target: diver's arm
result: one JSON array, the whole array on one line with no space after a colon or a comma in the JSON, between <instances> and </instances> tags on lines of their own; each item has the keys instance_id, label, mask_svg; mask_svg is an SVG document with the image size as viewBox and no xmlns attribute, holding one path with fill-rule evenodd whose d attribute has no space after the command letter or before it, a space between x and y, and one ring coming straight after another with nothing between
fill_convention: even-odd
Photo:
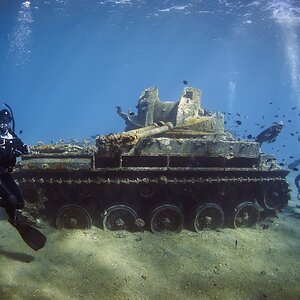
<instances>
[{"instance_id":1,"label":"diver's arm","mask_svg":"<svg viewBox=\"0 0 300 300\"><path fill-rule=\"evenodd\" d=\"M299 185L300 178L300 174L298 174L295 178L295 184L298 190L299 190L300 184Z\"/></svg>"},{"instance_id":2,"label":"diver's arm","mask_svg":"<svg viewBox=\"0 0 300 300\"><path fill-rule=\"evenodd\" d=\"M23 142L14 132L11 132L12 136L13 134L15 148L18 155L17 156L21 155L22 154L29 154L29 147L25 144Z\"/></svg>"},{"instance_id":3,"label":"diver's arm","mask_svg":"<svg viewBox=\"0 0 300 300\"><path fill-rule=\"evenodd\" d=\"M16 149L20 152L22 153L20 154L29 154L29 147L25 144L23 143L21 139L18 138L17 142L17 146Z\"/></svg>"}]
</instances>

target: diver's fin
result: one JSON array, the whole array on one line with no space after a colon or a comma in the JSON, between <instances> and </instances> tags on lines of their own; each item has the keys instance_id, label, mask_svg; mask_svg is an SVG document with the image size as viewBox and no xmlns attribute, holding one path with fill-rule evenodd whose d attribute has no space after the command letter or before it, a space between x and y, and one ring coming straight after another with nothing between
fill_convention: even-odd
<instances>
[{"instance_id":1,"label":"diver's fin","mask_svg":"<svg viewBox=\"0 0 300 300\"><path fill-rule=\"evenodd\" d=\"M16 220L15 224L12 224L18 231L20 235L26 244L34 250L36 251L44 247L45 243L47 239L40 231L33 227L18 220Z\"/></svg>"}]
</instances>

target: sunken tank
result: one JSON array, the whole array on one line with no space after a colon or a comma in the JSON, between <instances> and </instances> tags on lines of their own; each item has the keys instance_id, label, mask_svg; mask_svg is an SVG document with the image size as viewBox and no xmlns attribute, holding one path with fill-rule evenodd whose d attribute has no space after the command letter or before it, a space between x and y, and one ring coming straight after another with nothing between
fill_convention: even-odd
<instances>
[{"instance_id":1,"label":"sunken tank","mask_svg":"<svg viewBox=\"0 0 300 300\"><path fill-rule=\"evenodd\" d=\"M122 133L97 136L94 143L62 143L32 146L30 155L23 156L16 169L15 176L27 202L24 212L28 219L35 223L45 219L58 228L89 228L92 224L111 230L150 230L155 233L160 232L179 232L183 227L197 231L227 227L251 227L284 208L290 199L289 188L286 178L288 171L277 164L274 156L262 153L259 142L235 139L232 134L224 130L224 116L219 113L211 113L201 107L201 91L195 88L185 87L178 102L160 102L157 87L144 90L138 101L136 113L131 112L125 113L119 106L116 111L126 122L126 131Z\"/></svg>"}]
</instances>

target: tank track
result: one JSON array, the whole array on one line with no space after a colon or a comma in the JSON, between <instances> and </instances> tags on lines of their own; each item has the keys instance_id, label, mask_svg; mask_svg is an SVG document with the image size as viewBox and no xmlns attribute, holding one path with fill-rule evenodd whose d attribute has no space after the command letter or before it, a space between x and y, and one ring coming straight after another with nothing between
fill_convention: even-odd
<instances>
[{"instance_id":1,"label":"tank track","mask_svg":"<svg viewBox=\"0 0 300 300\"><path fill-rule=\"evenodd\" d=\"M196 178L170 179L165 176L161 176L155 179L143 178L142 179L138 178L133 179L131 178L114 179L106 178L108 179L100 178L97 179L89 178L83 180L70 178L68 179L59 178L59 179L52 178L44 179L45 178L36 179L33 177L30 179L23 178L19 179L19 183L37 183L42 184L46 183L51 184L106 184L138 184L145 183L143 184L157 183L155 184L164 183L166 184L189 183L193 184L198 183L218 183L225 182L223 183L250 182L276 182L274 181L286 182L285 178L279 177L262 177L258 178L244 177L219 177L215 178L211 177L205 178Z\"/></svg>"},{"instance_id":2,"label":"tank track","mask_svg":"<svg viewBox=\"0 0 300 300\"><path fill-rule=\"evenodd\" d=\"M50 218L50 223L55 220L56 227L90 227L92 223L104 228L115 230L120 227L120 229L139 230L146 224L152 232L166 231L166 225L157 225L163 218L174 225L169 231L180 231L184 225L197 231L201 231L202 227L210 229L220 229L223 225L237 227L250 227L270 216L276 215L276 212L284 208L290 199L290 190L285 178L278 176L258 176L254 177L246 176L186 177L178 178L164 175L152 178L144 177L131 177L115 178L111 177L105 178L97 176L91 177L87 176L83 179L76 179L64 176L40 176L28 178L20 176L18 180L20 186L37 192L37 196L27 204L27 211L29 216L39 216L44 214L46 219ZM54 191L60 187L65 190L75 190L82 185L89 191L97 190L95 186L106 187L108 191L121 189L113 189L111 185L123 185L128 187L128 194L142 186L146 191L133 194L132 198L140 198L136 201L113 201L108 204L102 203L99 211L97 197L91 199L88 193L79 199L72 198L67 201L61 201L67 205L59 206L60 201L56 200L54 204L48 191L52 186ZM221 191L223 186L228 189L240 192L244 190L256 190L256 194L249 199L245 196L240 195L235 199L242 199L229 202L229 200L214 201L205 198L197 207L197 201L190 200L189 209L183 208L185 201L172 198L176 191L176 187L179 187L184 198L188 198L192 194L197 194L195 187L202 188L205 187L210 192L214 191L218 198L223 196L230 200L231 196L226 196L226 191ZM137 209L132 209L141 206L139 202L152 198L151 188L165 192L166 188L175 190L161 193L171 194L154 203L147 208ZM107 215L127 225L113 225L115 221L107 220ZM241 214L246 216L240 225L236 223ZM92 222L99 216L99 212L102 216L102 223ZM164 216L153 217L153 213L158 206L158 213ZM209 225L217 214L217 225ZM193 220L188 224L184 224L184 219ZM175 220L169 220L173 214L177 214ZM69 224L75 217L76 221L74 226ZM228 201L228 207L221 207ZM119 199L113 195L112 199ZM52 214L48 214L49 207ZM143 211L138 215L136 211ZM27 195L26 200L32 197ZM153 225L152 218L156 220ZM96 216L93 210L97 210ZM188 212L191 208L193 213ZM198 212L200 216L195 216ZM151 187L149 192L148 187Z\"/></svg>"}]
</instances>

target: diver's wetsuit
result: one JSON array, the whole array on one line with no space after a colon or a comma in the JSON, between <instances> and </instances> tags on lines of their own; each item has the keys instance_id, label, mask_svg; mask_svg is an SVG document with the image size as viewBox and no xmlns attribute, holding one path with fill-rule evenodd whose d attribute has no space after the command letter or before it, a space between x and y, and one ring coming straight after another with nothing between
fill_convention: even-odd
<instances>
[{"instance_id":1,"label":"diver's wetsuit","mask_svg":"<svg viewBox=\"0 0 300 300\"><path fill-rule=\"evenodd\" d=\"M1 207L5 207L8 216L11 221L15 220L15 210L20 209L24 207L24 200L18 186L12 177L10 173L15 165L16 163L16 158L22 154L28 154L28 147L19 139L15 133L10 130L5 133L0 133L0 195L2 198L0 204Z\"/></svg>"}]
</instances>

